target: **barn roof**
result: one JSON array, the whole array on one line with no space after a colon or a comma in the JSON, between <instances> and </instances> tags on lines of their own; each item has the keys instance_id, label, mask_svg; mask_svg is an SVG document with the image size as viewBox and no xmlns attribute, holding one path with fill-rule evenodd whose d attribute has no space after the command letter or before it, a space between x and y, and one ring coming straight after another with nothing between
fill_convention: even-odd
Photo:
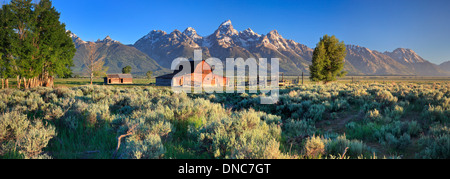
<instances>
[{"instance_id":1,"label":"barn roof","mask_svg":"<svg viewBox=\"0 0 450 179\"><path fill-rule=\"evenodd\" d=\"M211 68L208 63L207 64L204 60L202 61L196 61L190 60L188 61L184 61L180 62L177 66L178 70L176 70L172 73L156 77L154 78L165 79L171 79L176 75L182 75L191 74L195 72L195 70L200 63L205 64L209 66ZM189 66L191 67L190 71L183 71L183 67L186 67Z\"/></svg>"},{"instance_id":2,"label":"barn roof","mask_svg":"<svg viewBox=\"0 0 450 179\"><path fill-rule=\"evenodd\" d=\"M132 78L134 77L130 74L108 74L107 77L110 78Z\"/></svg>"},{"instance_id":3,"label":"barn roof","mask_svg":"<svg viewBox=\"0 0 450 179\"><path fill-rule=\"evenodd\" d=\"M169 73L171 74L168 74L156 77L154 78L167 79L171 79L177 74L173 73Z\"/></svg>"},{"instance_id":4,"label":"barn roof","mask_svg":"<svg viewBox=\"0 0 450 179\"><path fill-rule=\"evenodd\" d=\"M191 67L190 72L190 73L194 73L195 70L198 64L199 65L201 63L205 63L205 61L196 61L190 60L188 61L184 61L180 62L177 66L178 68L179 69L174 71L174 74L180 74L178 73L182 72L183 68L189 66ZM185 74L187 74L186 71Z\"/></svg>"}]
</instances>

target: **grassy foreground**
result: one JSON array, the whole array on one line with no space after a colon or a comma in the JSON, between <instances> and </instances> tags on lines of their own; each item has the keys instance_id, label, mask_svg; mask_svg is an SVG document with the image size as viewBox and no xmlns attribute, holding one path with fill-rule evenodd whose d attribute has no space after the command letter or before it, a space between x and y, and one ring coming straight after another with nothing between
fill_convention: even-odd
<instances>
[{"instance_id":1,"label":"grassy foreground","mask_svg":"<svg viewBox=\"0 0 450 179\"><path fill-rule=\"evenodd\" d=\"M338 83L348 83L352 82L367 83L383 83L400 82L423 83L448 82L450 82L450 77L430 77L408 76L348 76L341 78L339 78ZM90 84L90 78L66 78L68 79L57 78L54 82L56 88L60 87L64 88L64 87L68 88L81 86ZM143 87L148 86L155 83L155 78L150 79L144 78L133 78L133 85L109 85L116 87L133 87L138 86ZM284 79L289 81L293 84L297 85L301 84L302 79L301 76L285 76ZM104 85L103 78L95 78L93 82L94 85ZM16 79L9 79L9 84L10 88L17 88L17 84ZM303 80L304 84L317 84L309 80L309 76L304 76ZM298 80L301 83L297 83Z\"/></svg>"},{"instance_id":2,"label":"grassy foreground","mask_svg":"<svg viewBox=\"0 0 450 179\"><path fill-rule=\"evenodd\" d=\"M280 102L274 105L261 105L259 99L263 94L175 94L168 88L160 88L143 85L127 86L78 86L86 83L86 79L66 79L57 83L57 89L39 88L24 90L8 89L0 91L0 158L73 158L90 159L131 158L135 159L150 158L249 158L253 159L266 158L291 158L295 159L310 158L450 158L450 130L448 129L450 120L450 82L441 81L425 82L368 82L346 83L341 82L325 85L309 83L302 86L287 87L280 90Z\"/></svg>"}]
</instances>

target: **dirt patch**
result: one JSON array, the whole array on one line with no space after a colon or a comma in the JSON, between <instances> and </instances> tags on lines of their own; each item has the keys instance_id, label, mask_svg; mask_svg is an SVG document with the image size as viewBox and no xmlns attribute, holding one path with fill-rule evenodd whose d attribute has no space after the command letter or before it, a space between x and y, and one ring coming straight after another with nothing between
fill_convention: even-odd
<instances>
[{"instance_id":1,"label":"dirt patch","mask_svg":"<svg viewBox=\"0 0 450 179\"><path fill-rule=\"evenodd\" d=\"M337 115L337 119L331 120L326 120L316 123L316 128L320 129L326 132L330 132L341 133L339 134L345 133L347 124L352 121L357 121L362 119L363 118L363 114L358 111L351 111L349 112L338 113Z\"/></svg>"}]
</instances>

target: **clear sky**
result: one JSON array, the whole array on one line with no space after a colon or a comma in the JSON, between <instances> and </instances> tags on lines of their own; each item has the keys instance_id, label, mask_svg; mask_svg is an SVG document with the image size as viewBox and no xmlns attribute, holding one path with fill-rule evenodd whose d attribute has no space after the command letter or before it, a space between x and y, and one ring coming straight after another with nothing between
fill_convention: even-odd
<instances>
[{"instance_id":1,"label":"clear sky","mask_svg":"<svg viewBox=\"0 0 450 179\"><path fill-rule=\"evenodd\" d=\"M313 48L324 34L335 35L347 44L353 44L362 46L382 52L391 51L399 47L412 49L426 59L436 64L450 60L450 0L315 0L193 0L89 0L53 0L53 4L62 15L61 21L67 24L67 28L86 41L94 41L110 35L114 40L118 40L125 44L132 44L152 30L162 30L169 33L176 29L182 31L188 27L193 27L201 36L211 35L223 21L230 19L236 30L242 31L249 27L259 34L265 34L275 29L285 38L294 40Z\"/></svg>"}]
</instances>

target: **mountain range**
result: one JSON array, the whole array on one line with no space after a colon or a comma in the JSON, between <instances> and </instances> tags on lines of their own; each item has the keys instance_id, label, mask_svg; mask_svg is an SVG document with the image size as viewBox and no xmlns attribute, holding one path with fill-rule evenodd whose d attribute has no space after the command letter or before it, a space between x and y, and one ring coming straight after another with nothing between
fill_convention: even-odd
<instances>
[{"instance_id":1,"label":"mountain range","mask_svg":"<svg viewBox=\"0 0 450 179\"><path fill-rule=\"evenodd\" d=\"M215 57L224 61L228 58L280 58L280 72L284 72L287 75L298 75L302 72L309 73L309 67L312 63L312 58L313 50L305 45L282 37L277 30L270 31L268 34L262 35L255 32L249 28L243 31L237 31L233 26L230 20L222 23L211 35L205 36L200 36L193 27L189 27L182 32L178 30L168 33L161 30L153 30L149 33L141 38L132 45L124 45L119 42L113 40L108 37L101 41L96 42L101 48L107 56L107 64L110 68L111 72L119 72L122 67L126 64L144 64L132 66L136 71L142 72L150 70L158 70L160 73L167 72L175 58L182 57L193 59L194 50L201 49L203 54L203 58ZM450 62L439 65L434 64L420 57L417 53L410 49L399 48L391 52L380 52L356 45L346 45L347 55L345 62L344 70L350 75L406 75L429 76L446 76L450 75ZM78 49L74 61L82 60L82 54L86 53L82 46L86 43L74 35L72 37ZM73 69L82 70L82 66L78 61Z\"/></svg>"},{"instance_id":2,"label":"mountain range","mask_svg":"<svg viewBox=\"0 0 450 179\"><path fill-rule=\"evenodd\" d=\"M144 53L131 46L125 45L116 40L112 40L108 35L105 39L94 42L96 46L99 55L104 57L105 64L108 68L107 73L122 73L122 68L126 66L132 66L132 74L141 76L145 76L147 71L153 71L155 76L170 73L170 70L162 67L154 60ZM79 37L72 33L71 36L77 50L73 60L75 66L72 69L73 74L84 75L86 66L84 63L84 59L86 59L89 53L87 46L88 42L84 41Z\"/></svg>"},{"instance_id":3,"label":"mountain range","mask_svg":"<svg viewBox=\"0 0 450 179\"><path fill-rule=\"evenodd\" d=\"M450 72L450 61L445 61L447 62L444 62L438 66L442 69Z\"/></svg>"}]
</instances>

